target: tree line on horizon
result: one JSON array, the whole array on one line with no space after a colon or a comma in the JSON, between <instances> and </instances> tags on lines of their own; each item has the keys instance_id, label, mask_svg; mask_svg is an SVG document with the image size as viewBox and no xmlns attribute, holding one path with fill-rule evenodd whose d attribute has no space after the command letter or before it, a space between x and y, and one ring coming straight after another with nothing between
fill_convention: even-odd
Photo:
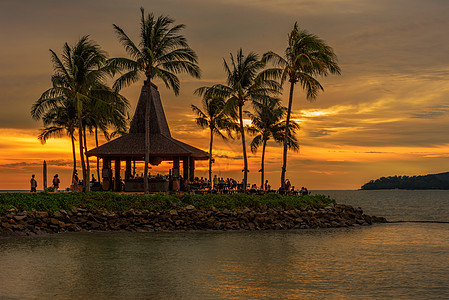
<instances>
[{"instance_id":1,"label":"tree line on horizon","mask_svg":"<svg viewBox=\"0 0 449 300\"><path fill-rule=\"evenodd\" d=\"M375 180L371 180L360 188L363 190L392 189L420 190L423 189L449 189L449 177L447 173L441 174L434 174L415 176L394 176L382 177Z\"/></svg>"},{"instance_id":2,"label":"tree line on horizon","mask_svg":"<svg viewBox=\"0 0 449 300\"><path fill-rule=\"evenodd\" d=\"M73 46L64 44L61 58L50 49L54 72L51 77L52 87L45 91L31 108L31 114L34 119L43 121L44 127L38 137L43 144L48 139L66 134L72 139L73 173L77 170L75 142L78 140L84 190L89 191L90 160L84 155L87 151L87 133L94 135L97 148L99 130L108 139L118 134L127 133L129 120L127 99L120 94L121 89L138 81L144 75L148 86L158 78L178 96L180 84L177 74L185 73L199 79L201 74L196 53L191 49L181 32L186 26L182 24L174 24L174 20L167 16L155 16L141 8L140 35L137 45L119 26L113 24L114 31L129 56L128 58L108 58L106 53L88 36L84 36ZM255 152L262 146L261 165L261 186L264 182L264 161L267 142L271 139L283 145L283 162L281 172L281 187L285 187L288 149L299 150L299 144L295 135L300 125L291 119L291 114L294 90L297 82L306 93L307 100L314 100L323 88L316 77L340 73L336 55L331 47L318 37L301 29L296 22L288 36L288 45L283 56L269 51L260 56L253 52L245 54L241 48L227 60L222 58L226 78L224 83L201 87L195 90L195 94L202 97L202 108L190 105L196 116L195 121L200 127L210 129L209 166L209 180L212 180L213 144L214 134L224 139L237 137L241 140L243 157L243 186L246 190L248 167L245 131L254 136L250 144L251 151ZM145 130L146 134L144 174L145 193L148 193L149 133L149 105L147 105ZM279 99L286 81L290 82L288 107L284 107ZM251 119L251 125L244 127L243 120L244 114ZM106 83L107 79L112 79L118 75L111 88ZM251 104L252 111L243 109L247 103ZM97 171L99 176L99 164L97 159Z\"/></svg>"}]
</instances>

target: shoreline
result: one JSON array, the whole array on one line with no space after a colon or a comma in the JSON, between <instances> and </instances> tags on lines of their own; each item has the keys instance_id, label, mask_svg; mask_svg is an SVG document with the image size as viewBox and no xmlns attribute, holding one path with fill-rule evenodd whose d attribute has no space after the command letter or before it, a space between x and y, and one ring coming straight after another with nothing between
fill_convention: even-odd
<instances>
[{"instance_id":1,"label":"shoreline","mask_svg":"<svg viewBox=\"0 0 449 300\"><path fill-rule=\"evenodd\" d=\"M170 232L208 230L223 231L287 230L298 229L333 228L357 226L367 226L376 223L387 223L386 218L366 215L361 208L355 208L349 205L331 203L323 208L292 209L272 208L217 209L213 207L209 209L198 209L192 205L181 208L160 211L154 210L141 210L113 211L75 207L70 210L61 209L55 212L43 211L22 212L12 209L0 215L0 237L27 236L68 232L87 232L91 231L108 232L118 231L141 232L156 232L161 231Z\"/></svg>"}]
</instances>

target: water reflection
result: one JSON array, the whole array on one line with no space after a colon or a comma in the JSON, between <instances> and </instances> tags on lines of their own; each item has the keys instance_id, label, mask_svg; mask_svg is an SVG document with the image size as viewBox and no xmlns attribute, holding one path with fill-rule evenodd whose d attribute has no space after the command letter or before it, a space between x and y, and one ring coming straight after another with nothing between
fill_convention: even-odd
<instances>
[{"instance_id":1,"label":"water reflection","mask_svg":"<svg viewBox=\"0 0 449 300\"><path fill-rule=\"evenodd\" d=\"M449 252L449 224L387 224L360 228L274 232L198 232L176 233L86 233L53 235L44 237L5 239L0 240L0 298L7 297L14 299L32 298L73 299L254 299L379 298L422 298L441 297L449 293L449 262L446 257Z\"/></svg>"}]
</instances>

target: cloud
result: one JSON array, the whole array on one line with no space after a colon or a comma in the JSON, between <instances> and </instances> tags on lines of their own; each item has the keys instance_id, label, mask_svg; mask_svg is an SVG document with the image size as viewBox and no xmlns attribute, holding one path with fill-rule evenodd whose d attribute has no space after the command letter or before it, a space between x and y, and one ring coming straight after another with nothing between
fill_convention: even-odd
<instances>
[{"instance_id":1,"label":"cloud","mask_svg":"<svg viewBox=\"0 0 449 300\"><path fill-rule=\"evenodd\" d=\"M312 137L318 137L327 136L338 131L334 130L329 130L324 129L317 131L313 131L309 132L309 136Z\"/></svg>"},{"instance_id":2,"label":"cloud","mask_svg":"<svg viewBox=\"0 0 449 300\"><path fill-rule=\"evenodd\" d=\"M434 119L442 116L446 114L449 110L449 105L442 105L438 106L430 107L427 109L425 109L418 112L412 113L411 116L412 118L425 119Z\"/></svg>"},{"instance_id":3,"label":"cloud","mask_svg":"<svg viewBox=\"0 0 449 300\"><path fill-rule=\"evenodd\" d=\"M441 150L448 146L447 127L449 120L447 100L449 96L447 56L449 49L449 35L449 5L444 1L400 0L396 1L342 0L269 2L260 0L241 1L169 0L155 2L144 8L157 14L166 14L187 25L185 32L190 44L198 53L203 74L201 81L181 75L181 94L177 97L157 80L172 135L176 138L208 151L208 132L197 127L193 120L190 104L200 105L201 99L192 93L199 86L225 82L222 60L241 47L245 52L254 51L261 54L269 49L281 54L285 51L287 35L295 22L329 43L337 53L343 75L318 78L325 90L314 102L308 102L300 86L295 87L293 115L300 123L298 138L301 144L301 152L289 152L289 166L290 177L306 183L334 187L347 187L365 176L370 179L384 175L392 170L404 173L438 170L449 163L447 152ZM0 102L3 108L0 112L0 168L9 172L17 168L39 168L37 161L61 159L55 166L70 166L71 147L68 139L50 140L44 147L35 139L42 124L31 119L29 112L32 104L50 84L50 77L53 72L48 49L53 49L59 54L64 42L74 43L82 34L89 34L112 56L124 56L126 53L113 34L112 23L118 24L135 40L138 36L140 1L87 1L65 2L55 6L52 0L0 2L0 33L3 42L0 60ZM216 171L241 176L241 146L239 140L224 142L216 137L214 145L217 160ZM270 142L266 158L271 181L277 181L282 160L282 146ZM131 101L131 116L136 106L141 84L136 84L121 91ZM248 154L252 170L259 169L261 154ZM288 103L288 86L284 86L283 103ZM250 180L258 180L258 172L251 172ZM207 170L207 165L200 162L201 171ZM53 24L64 24L63 30Z\"/></svg>"}]
</instances>

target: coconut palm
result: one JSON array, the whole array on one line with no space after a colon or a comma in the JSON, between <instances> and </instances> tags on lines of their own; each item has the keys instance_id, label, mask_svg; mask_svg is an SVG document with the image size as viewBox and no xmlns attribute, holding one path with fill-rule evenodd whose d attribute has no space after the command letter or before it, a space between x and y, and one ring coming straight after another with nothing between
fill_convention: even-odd
<instances>
[{"instance_id":1,"label":"coconut palm","mask_svg":"<svg viewBox=\"0 0 449 300\"><path fill-rule=\"evenodd\" d=\"M302 88L306 91L308 100L312 100L316 98L319 91L324 89L315 77L317 76L326 76L329 74L340 74L340 68L338 65L336 56L333 49L315 35L309 33L305 30L299 29L296 22L288 37L288 46L285 51L285 56L283 57L271 51L264 54L262 60L265 62L271 61L277 68L269 70L271 74L281 79L282 84L288 79L290 86L289 101L288 105L284 138L283 161L281 176L281 184L284 188L287 160L287 154L290 120L293 96L295 84L299 82Z\"/></svg>"},{"instance_id":2,"label":"coconut palm","mask_svg":"<svg viewBox=\"0 0 449 300\"><path fill-rule=\"evenodd\" d=\"M245 138L245 134L243 120L243 106L248 101L261 101L271 99L273 95L279 94L280 89L280 85L275 81L267 79L263 71L265 64L259 60L258 54L251 52L244 56L242 49L238 49L236 57L230 54L230 65L224 58L224 67L226 75L226 85L220 84L213 85L212 87L201 87L194 92L199 95L205 95L207 98L213 95L227 99L227 106L233 109L233 116L238 118L239 122L239 133L241 137L244 162L244 169L243 188L246 192L247 182L248 165Z\"/></svg>"},{"instance_id":3,"label":"coconut palm","mask_svg":"<svg viewBox=\"0 0 449 300\"><path fill-rule=\"evenodd\" d=\"M197 56L194 51L190 48L184 36L179 33L186 26L182 24L174 25L174 20L166 16L160 16L156 18L151 12L145 16L144 8L141 8L140 40L137 46L121 28L114 24L115 31L120 41L131 58L115 58L110 61L111 65L120 68L123 72L113 85L118 90L139 80L142 73L146 76L146 84L151 87L151 84L154 79L159 78L165 83L166 87L174 91L175 95L179 94L180 83L176 74L181 73L186 73L196 78L200 78L200 70L197 64ZM146 195L149 191L148 178L149 148L150 122L149 118L150 112L150 106L146 104L145 141L145 155L144 188ZM152 96L149 92L150 101Z\"/></svg>"},{"instance_id":4,"label":"coconut palm","mask_svg":"<svg viewBox=\"0 0 449 300\"><path fill-rule=\"evenodd\" d=\"M51 77L52 83L52 87L43 93L32 108L31 114L36 119L41 118L45 112L67 101L71 103L75 109L76 113L79 147L83 176L84 190L89 191L89 175L87 172L84 149L84 136L85 122L84 118L89 106L93 101L102 102L106 102L107 99L115 99L123 102L123 98L115 91L109 88L105 84L105 79L113 73L113 66L106 64L107 60L106 53L94 42L90 40L88 36L84 36L75 45L69 46L66 42L63 47L63 51L61 59L53 50L50 50L55 74Z\"/></svg>"},{"instance_id":5,"label":"coconut palm","mask_svg":"<svg viewBox=\"0 0 449 300\"><path fill-rule=\"evenodd\" d=\"M110 138L110 129L114 132L118 131L123 132L127 130L127 120L128 116L126 112L129 106L127 99L118 94L116 96L108 98L102 98L102 101L92 100L86 110L84 118L86 126L90 133L94 134L96 148L99 144L98 131L100 131L108 141ZM100 178L99 159L97 156L97 162L96 166L97 170L97 178ZM85 146L85 150L87 153L87 143Z\"/></svg>"},{"instance_id":6,"label":"coconut palm","mask_svg":"<svg viewBox=\"0 0 449 300\"><path fill-rule=\"evenodd\" d=\"M286 123L283 119L286 113L287 109L279 104L278 99L269 101L257 102L253 103L254 109L254 113L246 111L247 114L251 121L251 125L246 129L255 136L250 144L251 151L255 153L262 144L261 167L260 171L261 173L261 187L263 190L265 168L264 167L265 152L267 143L270 139L275 139L273 140L281 144L284 140L284 135ZM289 135L288 145L289 149L299 150L299 146L295 134L299 127L299 126L293 119L290 123L290 130L292 134Z\"/></svg>"},{"instance_id":7,"label":"coconut palm","mask_svg":"<svg viewBox=\"0 0 449 300\"><path fill-rule=\"evenodd\" d=\"M191 107L194 112L197 116L194 121L201 127L204 128L208 128L210 131L209 162L209 182L212 182L212 161L213 140L214 134L220 137L225 140L228 138L223 134L225 133L232 138L231 133L232 130L237 130L238 128L235 122L227 115L226 108L226 104L223 98L217 97L204 97L203 100L203 111L192 103Z\"/></svg>"},{"instance_id":8,"label":"coconut palm","mask_svg":"<svg viewBox=\"0 0 449 300\"><path fill-rule=\"evenodd\" d=\"M65 134L70 137L72 146L73 164L73 173L75 173L77 165L76 162L75 137L75 133L77 125L76 111L71 102L67 101L63 101L60 105L50 108L42 117L44 127L41 131L38 137L42 144L45 144L48 139L54 137L61 137Z\"/></svg>"}]
</instances>

